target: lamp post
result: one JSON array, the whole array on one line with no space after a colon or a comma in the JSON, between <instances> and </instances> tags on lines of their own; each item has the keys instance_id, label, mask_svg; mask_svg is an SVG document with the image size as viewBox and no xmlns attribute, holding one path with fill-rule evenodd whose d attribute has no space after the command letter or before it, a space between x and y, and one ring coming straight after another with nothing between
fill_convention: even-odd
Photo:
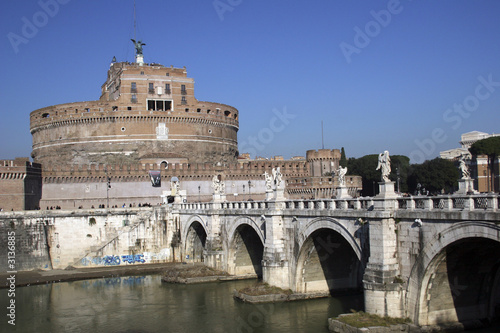
<instances>
[{"instance_id":1,"label":"lamp post","mask_svg":"<svg viewBox=\"0 0 500 333\"><path fill-rule=\"evenodd\" d=\"M396 168L397 178L397 192L400 193L400 174L399 167Z\"/></svg>"},{"instance_id":2,"label":"lamp post","mask_svg":"<svg viewBox=\"0 0 500 333\"><path fill-rule=\"evenodd\" d=\"M249 179L248 184L249 196L249 200L251 200L251 182Z\"/></svg>"}]
</instances>

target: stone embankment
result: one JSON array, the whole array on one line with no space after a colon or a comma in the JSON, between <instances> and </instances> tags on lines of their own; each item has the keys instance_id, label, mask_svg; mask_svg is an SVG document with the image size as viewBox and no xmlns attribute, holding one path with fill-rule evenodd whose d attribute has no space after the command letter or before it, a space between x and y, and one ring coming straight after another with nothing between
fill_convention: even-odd
<instances>
[{"instance_id":1,"label":"stone embankment","mask_svg":"<svg viewBox=\"0 0 500 333\"><path fill-rule=\"evenodd\" d=\"M254 285L240 290L234 290L233 297L244 302L253 303L259 303L280 302L289 301L310 299L328 297L329 293L328 292L308 293L294 293L290 290L284 290L280 288L273 287L265 283L258 283Z\"/></svg>"},{"instance_id":2,"label":"stone embankment","mask_svg":"<svg viewBox=\"0 0 500 333\"><path fill-rule=\"evenodd\" d=\"M354 313L352 314L342 314L335 318L329 318L328 325L330 332L339 333L393 333L397 332L416 333L437 333L444 332L448 333L455 332L461 332L466 330L483 328L484 324L478 320L464 323L450 323L441 325L425 326L418 326L411 323L404 319L396 318L385 318L367 314Z\"/></svg>"},{"instance_id":3,"label":"stone embankment","mask_svg":"<svg viewBox=\"0 0 500 333\"><path fill-rule=\"evenodd\" d=\"M249 279L256 279L257 275L253 274L239 275L230 275L226 272L212 268L200 263L195 264L186 264L169 268L163 273L162 282L171 283L191 284L226 281Z\"/></svg>"}]
</instances>

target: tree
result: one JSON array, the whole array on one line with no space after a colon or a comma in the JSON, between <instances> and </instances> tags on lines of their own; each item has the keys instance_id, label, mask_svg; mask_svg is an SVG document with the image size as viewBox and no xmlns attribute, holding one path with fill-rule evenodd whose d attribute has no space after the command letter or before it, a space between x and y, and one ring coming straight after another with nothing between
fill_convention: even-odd
<instances>
[{"instance_id":1,"label":"tree","mask_svg":"<svg viewBox=\"0 0 500 333\"><path fill-rule=\"evenodd\" d=\"M351 175L357 175L362 177L362 184L363 188L361 194L363 196L374 196L377 192L378 187L378 183L381 179L380 172L375 170L377 166L378 160L378 155L367 155L360 158L350 158L347 165L348 169L348 173Z\"/></svg>"},{"instance_id":2,"label":"tree","mask_svg":"<svg viewBox=\"0 0 500 333\"><path fill-rule=\"evenodd\" d=\"M410 172L408 179L409 192L416 193L418 184L421 184L421 187L433 194L441 193L442 191L449 192L453 192L453 190L456 186L457 182L460 177L459 171L454 162L452 161L439 158L434 158L436 159L426 161L421 164L415 164L411 165Z\"/></svg>"},{"instance_id":3,"label":"tree","mask_svg":"<svg viewBox=\"0 0 500 333\"><path fill-rule=\"evenodd\" d=\"M340 159L339 164L341 167L346 167L348 164L344 148L343 146L341 149L341 155Z\"/></svg>"},{"instance_id":4,"label":"tree","mask_svg":"<svg viewBox=\"0 0 500 333\"><path fill-rule=\"evenodd\" d=\"M489 188L494 189L495 187L494 181L494 177L490 177L493 173L494 167L494 162L497 156L500 156L500 136L495 136L497 137L492 137L484 139L477 141L469 148L469 152L476 157L480 155L488 155L488 165L487 163L488 171L488 175L490 176L489 183Z\"/></svg>"},{"instance_id":5,"label":"tree","mask_svg":"<svg viewBox=\"0 0 500 333\"><path fill-rule=\"evenodd\" d=\"M396 182L396 189L397 191L398 174L399 170L399 191L402 193L408 193L408 184L407 180L410 167L410 158L406 156L402 155L394 155L390 156L391 160L391 173L389 177L392 180Z\"/></svg>"}]
</instances>

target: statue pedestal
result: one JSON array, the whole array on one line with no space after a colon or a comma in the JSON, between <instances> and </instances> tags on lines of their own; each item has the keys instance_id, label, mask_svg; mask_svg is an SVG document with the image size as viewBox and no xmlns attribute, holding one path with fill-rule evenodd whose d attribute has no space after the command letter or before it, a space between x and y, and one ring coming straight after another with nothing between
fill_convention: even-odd
<instances>
[{"instance_id":1,"label":"statue pedestal","mask_svg":"<svg viewBox=\"0 0 500 333\"><path fill-rule=\"evenodd\" d=\"M141 67L144 63L144 58L142 54L136 54L135 60L136 58L136 63L140 65Z\"/></svg>"},{"instance_id":2,"label":"statue pedestal","mask_svg":"<svg viewBox=\"0 0 500 333\"><path fill-rule=\"evenodd\" d=\"M379 210L391 210L396 209L397 203L397 199L398 197L394 190L394 182L379 182L379 194L374 197L374 209Z\"/></svg>"},{"instance_id":3,"label":"statue pedestal","mask_svg":"<svg viewBox=\"0 0 500 333\"><path fill-rule=\"evenodd\" d=\"M214 193L213 196L213 202L225 202L226 200L226 195L224 194Z\"/></svg>"},{"instance_id":4,"label":"statue pedestal","mask_svg":"<svg viewBox=\"0 0 500 333\"><path fill-rule=\"evenodd\" d=\"M463 195L468 194L475 194L479 193L475 190L474 189L473 180L470 178L466 178L464 179L460 179L458 182L459 187L458 191L455 192L455 194Z\"/></svg>"},{"instance_id":5,"label":"statue pedestal","mask_svg":"<svg viewBox=\"0 0 500 333\"><path fill-rule=\"evenodd\" d=\"M379 194L374 198L389 198L387 199L397 198L397 195L394 190L394 182L379 182Z\"/></svg>"},{"instance_id":6,"label":"statue pedestal","mask_svg":"<svg viewBox=\"0 0 500 333\"><path fill-rule=\"evenodd\" d=\"M285 200L284 193L284 188L276 187L278 188L274 189L274 200L279 201L283 201Z\"/></svg>"},{"instance_id":7,"label":"statue pedestal","mask_svg":"<svg viewBox=\"0 0 500 333\"><path fill-rule=\"evenodd\" d=\"M273 191L271 190L266 190L266 194L265 199L267 201L269 201L273 199Z\"/></svg>"},{"instance_id":8,"label":"statue pedestal","mask_svg":"<svg viewBox=\"0 0 500 333\"><path fill-rule=\"evenodd\" d=\"M336 188L336 199L348 199L353 198L349 195L348 191L348 188L344 185Z\"/></svg>"},{"instance_id":9,"label":"statue pedestal","mask_svg":"<svg viewBox=\"0 0 500 333\"><path fill-rule=\"evenodd\" d=\"M181 203L185 202L186 196L187 198L186 190L179 190L178 192L177 190L174 198L174 202L177 203Z\"/></svg>"}]
</instances>

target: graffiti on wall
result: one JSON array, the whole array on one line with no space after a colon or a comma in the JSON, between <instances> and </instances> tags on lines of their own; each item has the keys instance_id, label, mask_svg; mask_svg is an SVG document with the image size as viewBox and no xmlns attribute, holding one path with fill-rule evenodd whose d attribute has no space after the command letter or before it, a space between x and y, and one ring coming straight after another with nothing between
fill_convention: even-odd
<instances>
[{"instance_id":1,"label":"graffiti on wall","mask_svg":"<svg viewBox=\"0 0 500 333\"><path fill-rule=\"evenodd\" d=\"M142 254L115 255L100 256L94 257L85 257L81 259L81 265L86 267L89 266L117 266L121 265L149 263L160 261L164 261L168 259L169 249L163 249L158 253L146 252Z\"/></svg>"}]
</instances>

